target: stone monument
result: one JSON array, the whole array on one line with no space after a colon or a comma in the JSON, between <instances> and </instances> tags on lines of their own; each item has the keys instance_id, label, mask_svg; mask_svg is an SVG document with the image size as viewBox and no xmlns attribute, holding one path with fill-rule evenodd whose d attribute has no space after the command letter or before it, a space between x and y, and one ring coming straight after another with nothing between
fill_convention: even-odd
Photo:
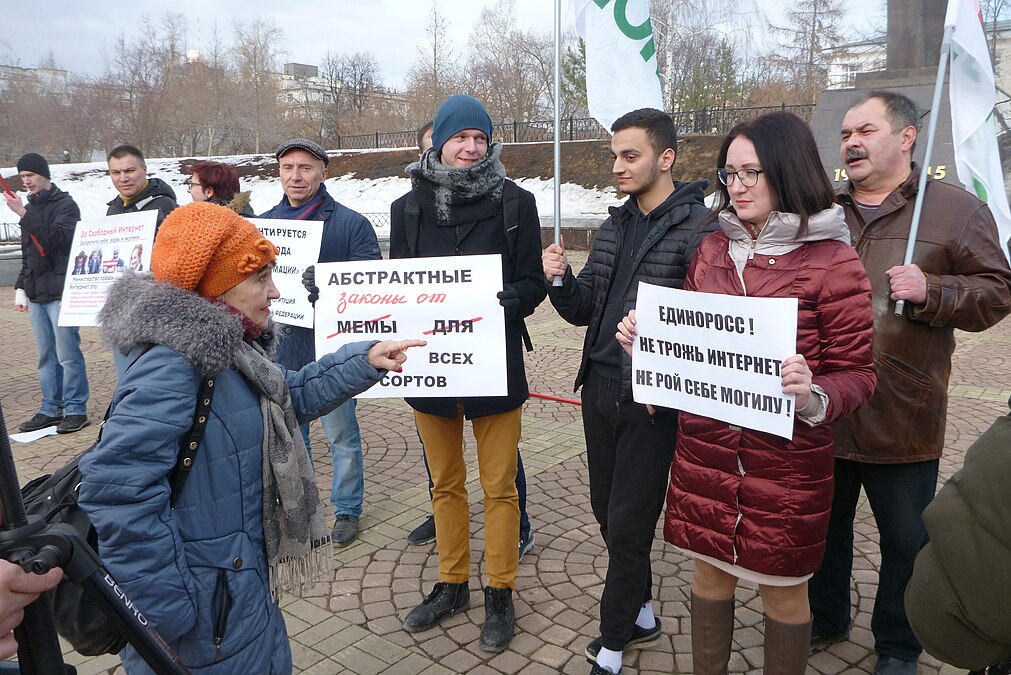
<instances>
[{"instance_id":1,"label":"stone monument","mask_svg":"<svg viewBox=\"0 0 1011 675\"><path fill-rule=\"evenodd\" d=\"M871 89L888 89L904 94L914 101L923 112L914 159L921 164L926 144L926 131L937 72L947 0L889 0L887 9L886 68L880 71L857 74L853 89L829 90L822 92L813 114L811 122L823 164L834 187L840 187L847 179L839 156L841 124L845 113L858 98ZM948 90L945 83L929 169L934 178L960 185L955 171Z\"/></svg>"}]
</instances>

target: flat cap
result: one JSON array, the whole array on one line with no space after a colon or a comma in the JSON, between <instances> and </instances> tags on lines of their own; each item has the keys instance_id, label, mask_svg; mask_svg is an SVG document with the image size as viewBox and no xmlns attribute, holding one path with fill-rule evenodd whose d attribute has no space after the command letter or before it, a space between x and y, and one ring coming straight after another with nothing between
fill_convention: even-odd
<instances>
[{"instance_id":1,"label":"flat cap","mask_svg":"<svg viewBox=\"0 0 1011 675\"><path fill-rule=\"evenodd\" d=\"M323 147L314 141L304 138L295 138L287 140L280 144L275 154L276 159L280 160L284 155L292 150L300 149L309 153L324 162L324 166L327 166L329 162L329 157Z\"/></svg>"}]
</instances>

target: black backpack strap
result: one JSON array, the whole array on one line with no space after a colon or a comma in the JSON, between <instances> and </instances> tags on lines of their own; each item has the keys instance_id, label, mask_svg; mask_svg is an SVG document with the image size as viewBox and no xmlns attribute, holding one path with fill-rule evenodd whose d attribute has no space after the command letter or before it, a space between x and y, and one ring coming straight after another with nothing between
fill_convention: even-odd
<instances>
[{"instance_id":1,"label":"black backpack strap","mask_svg":"<svg viewBox=\"0 0 1011 675\"><path fill-rule=\"evenodd\" d=\"M516 253L519 228L519 188L512 180L505 180L503 187L503 193L502 197L503 203L503 224L507 243L506 252L506 262L511 273L515 276ZM533 345L525 321L521 320L521 333L525 348L529 352L533 351Z\"/></svg>"},{"instance_id":2,"label":"black backpack strap","mask_svg":"<svg viewBox=\"0 0 1011 675\"><path fill-rule=\"evenodd\" d=\"M213 396L214 378L208 378L203 381L197 396L197 402L193 425L184 438L176 466L170 478L170 506L174 506L189 475L209 418Z\"/></svg>"},{"instance_id":3,"label":"black backpack strap","mask_svg":"<svg viewBox=\"0 0 1011 675\"><path fill-rule=\"evenodd\" d=\"M409 257L414 257L417 255L420 225L420 209L412 191L408 194L404 209L405 237Z\"/></svg>"}]
</instances>

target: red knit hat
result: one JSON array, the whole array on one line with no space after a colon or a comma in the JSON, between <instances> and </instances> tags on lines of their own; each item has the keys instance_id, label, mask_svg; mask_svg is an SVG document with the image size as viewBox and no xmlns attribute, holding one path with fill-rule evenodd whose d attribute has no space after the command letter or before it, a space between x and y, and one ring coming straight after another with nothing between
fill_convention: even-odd
<instances>
[{"instance_id":1,"label":"red knit hat","mask_svg":"<svg viewBox=\"0 0 1011 675\"><path fill-rule=\"evenodd\" d=\"M152 252L151 267L155 280L196 292L205 297L217 297L277 258L278 249L262 235L256 227L230 209L207 202L195 202L173 210L159 228Z\"/></svg>"}]
</instances>

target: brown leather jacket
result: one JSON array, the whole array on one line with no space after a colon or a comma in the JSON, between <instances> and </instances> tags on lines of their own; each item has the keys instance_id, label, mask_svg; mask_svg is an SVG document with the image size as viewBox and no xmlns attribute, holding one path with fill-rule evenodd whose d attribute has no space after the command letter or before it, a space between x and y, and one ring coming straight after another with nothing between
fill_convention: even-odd
<instances>
[{"instance_id":1,"label":"brown leather jacket","mask_svg":"<svg viewBox=\"0 0 1011 675\"><path fill-rule=\"evenodd\" d=\"M884 200L869 222L865 222L850 194L851 183L842 188L836 198L843 207L856 249L871 279L874 320L874 353L877 370L877 389L868 404L836 424L835 456L862 462L886 464L907 463L939 459L943 450L951 356L955 346L954 329L978 332L998 323L1011 309L1011 271L999 245L995 222L988 208L974 196L959 187L935 181L928 181L913 260L927 276L927 304L916 307L907 302L905 316L895 317L886 270L903 262L920 170L915 163L910 177Z\"/></svg>"}]
</instances>

